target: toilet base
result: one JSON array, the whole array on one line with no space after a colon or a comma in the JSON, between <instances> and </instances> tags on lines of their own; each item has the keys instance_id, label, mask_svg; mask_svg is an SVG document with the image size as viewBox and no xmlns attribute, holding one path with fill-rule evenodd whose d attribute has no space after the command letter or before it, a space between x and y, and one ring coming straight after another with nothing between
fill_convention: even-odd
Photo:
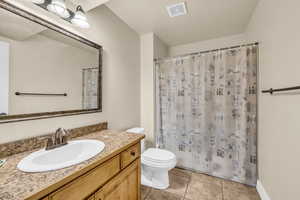
<instances>
[{"instance_id":1,"label":"toilet base","mask_svg":"<svg viewBox=\"0 0 300 200\"><path fill-rule=\"evenodd\" d=\"M150 187L157 189L167 189L169 186L169 177L168 170L166 169L157 169L150 167L146 166L142 166L142 170L141 183L142 185Z\"/></svg>"}]
</instances>

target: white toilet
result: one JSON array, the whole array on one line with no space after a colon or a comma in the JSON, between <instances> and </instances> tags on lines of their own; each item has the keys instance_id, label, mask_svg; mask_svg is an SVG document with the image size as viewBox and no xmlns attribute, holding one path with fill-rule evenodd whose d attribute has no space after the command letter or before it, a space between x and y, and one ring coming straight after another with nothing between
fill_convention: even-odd
<instances>
[{"instance_id":1,"label":"white toilet","mask_svg":"<svg viewBox=\"0 0 300 200\"><path fill-rule=\"evenodd\" d=\"M142 185L148 186L151 187L158 189L165 189L169 187L169 176L168 171L172 169L176 166L176 158L175 154L169 151L161 149L155 148L150 148L146 150L145 149L145 141L144 138L141 142L141 149L142 153L141 157L142 169L142 174L141 181ZM134 128L127 130L127 132L140 134L144 133L144 128Z\"/></svg>"}]
</instances>

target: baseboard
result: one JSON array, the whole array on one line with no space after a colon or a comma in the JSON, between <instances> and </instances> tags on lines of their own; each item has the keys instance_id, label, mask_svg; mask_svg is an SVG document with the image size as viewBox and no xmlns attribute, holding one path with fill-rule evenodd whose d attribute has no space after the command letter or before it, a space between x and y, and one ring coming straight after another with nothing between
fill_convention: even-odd
<instances>
[{"instance_id":1,"label":"baseboard","mask_svg":"<svg viewBox=\"0 0 300 200\"><path fill-rule=\"evenodd\" d=\"M271 200L271 199L264 188L261 182L260 182L258 179L256 188L258 193L259 193L261 200Z\"/></svg>"}]
</instances>

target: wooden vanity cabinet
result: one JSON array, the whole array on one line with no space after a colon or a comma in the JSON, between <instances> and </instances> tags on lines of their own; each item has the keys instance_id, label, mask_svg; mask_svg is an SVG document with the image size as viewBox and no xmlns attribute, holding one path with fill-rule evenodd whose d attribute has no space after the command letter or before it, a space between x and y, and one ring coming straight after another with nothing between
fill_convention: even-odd
<instances>
[{"instance_id":1,"label":"wooden vanity cabinet","mask_svg":"<svg viewBox=\"0 0 300 200\"><path fill-rule=\"evenodd\" d=\"M95 198L93 194L92 196L91 196L86 200L94 200Z\"/></svg>"},{"instance_id":2,"label":"wooden vanity cabinet","mask_svg":"<svg viewBox=\"0 0 300 200\"><path fill-rule=\"evenodd\" d=\"M59 189L55 192L49 195L50 199L51 200L67 200L84 199L90 194L96 190L102 185L115 175L120 171L120 156L117 156L107 161L99 166L76 179L69 183L65 186Z\"/></svg>"},{"instance_id":3,"label":"wooden vanity cabinet","mask_svg":"<svg viewBox=\"0 0 300 200\"><path fill-rule=\"evenodd\" d=\"M140 200L140 180L141 176L140 143L138 143L124 150L124 151L77 178L54 192L50 193L48 196L40 200Z\"/></svg>"},{"instance_id":4,"label":"wooden vanity cabinet","mask_svg":"<svg viewBox=\"0 0 300 200\"><path fill-rule=\"evenodd\" d=\"M121 154L121 169L123 169L129 165L129 164L140 156L140 144L135 144L137 145L134 145L129 148L123 152Z\"/></svg>"},{"instance_id":5,"label":"wooden vanity cabinet","mask_svg":"<svg viewBox=\"0 0 300 200\"><path fill-rule=\"evenodd\" d=\"M117 176L95 193L94 198L94 200L139 200L139 188L140 190L139 183L139 171L140 173L139 166L140 160L138 159L128 167L124 170Z\"/></svg>"}]
</instances>

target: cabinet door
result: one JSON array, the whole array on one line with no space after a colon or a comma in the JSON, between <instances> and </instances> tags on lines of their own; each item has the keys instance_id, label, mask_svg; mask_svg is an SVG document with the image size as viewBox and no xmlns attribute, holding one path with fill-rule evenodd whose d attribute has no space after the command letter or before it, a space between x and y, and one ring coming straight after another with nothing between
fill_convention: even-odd
<instances>
[{"instance_id":1,"label":"cabinet door","mask_svg":"<svg viewBox=\"0 0 300 200\"><path fill-rule=\"evenodd\" d=\"M115 157L106 162L83 175L61 188L57 191L51 194L49 200L81 200L85 199L89 196L106 182L114 176L120 171L120 157L119 155Z\"/></svg>"},{"instance_id":2,"label":"cabinet door","mask_svg":"<svg viewBox=\"0 0 300 200\"><path fill-rule=\"evenodd\" d=\"M140 200L140 159L138 159L130 165L125 169L117 176L109 182L99 191L95 194L95 200Z\"/></svg>"},{"instance_id":3,"label":"cabinet door","mask_svg":"<svg viewBox=\"0 0 300 200\"><path fill-rule=\"evenodd\" d=\"M130 163L137 159L140 155L140 143L137 144L131 147L125 151L121 153L121 169L123 169L127 167Z\"/></svg>"},{"instance_id":4,"label":"cabinet door","mask_svg":"<svg viewBox=\"0 0 300 200\"><path fill-rule=\"evenodd\" d=\"M88 198L85 200L95 200L95 196L93 195Z\"/></svg>"}]
</instances>

